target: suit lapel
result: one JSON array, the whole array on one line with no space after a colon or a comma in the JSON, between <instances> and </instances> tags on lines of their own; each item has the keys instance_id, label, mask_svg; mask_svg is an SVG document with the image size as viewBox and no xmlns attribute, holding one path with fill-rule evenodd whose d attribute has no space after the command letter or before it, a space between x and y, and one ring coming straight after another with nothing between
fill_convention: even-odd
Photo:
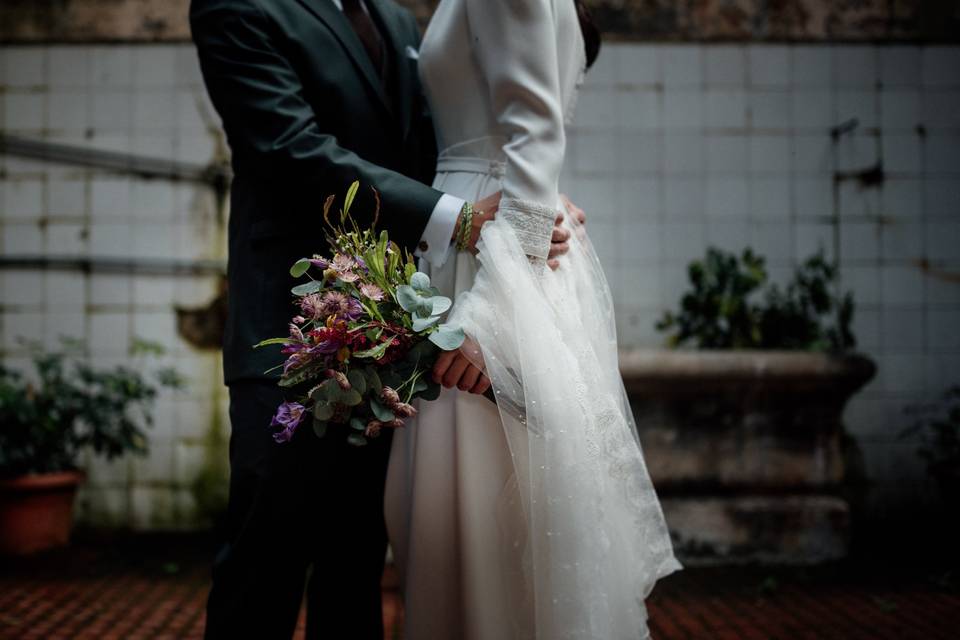
<instances>
[{"instance_id":1,"label":"suit lapel","mask_svg":"<svg viewBox=\"0 0 960 640\"><path fill-rule=\"evenodd\" d=\"M335 35L350 57L388 112L392 113L392 108L380 78L359 38L347 19L331 0L297 0L307 9L325 24Z\"/></svg>"},{"instance_id":2,"label":"suit lapel","mask_svg":"<svg viewBox=\"0 0 960 640\"><path fill-rule=\"evenodd\" d=\"M406 48L408 43L399 31L400 23L393 15L391 9L384 0L365 0L366 4L372 15L385 40L385 46L390 48L389 63L393 65L393 71L396 75L396 98L398 103L399 115L405 138L410 125L412 102L411 89L412 85L411 70L411 65L407 58Z\"/></svg>"}]
</instances>

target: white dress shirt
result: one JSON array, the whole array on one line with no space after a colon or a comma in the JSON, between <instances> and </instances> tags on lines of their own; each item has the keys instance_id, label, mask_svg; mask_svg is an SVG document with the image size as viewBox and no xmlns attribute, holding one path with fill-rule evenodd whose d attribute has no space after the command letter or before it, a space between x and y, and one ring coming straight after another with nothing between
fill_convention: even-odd
<instances>
[{"instance_id":1,"label":"white dress shirt","mask_svg":"<svg viewBox=\"0 0 960 640\"><path fill-rule=\"evenodd\" d=\"M447 194L443 194L433 210L421 236L415 255L428 261L434 267L440 267L446 260L449 254L452 242L452 238L457 220L465 201ZM343 9L341 0L332 0L339 10ZM361 6L368 11L365 3L361 0Z\"/></svg>"}]
</instances>

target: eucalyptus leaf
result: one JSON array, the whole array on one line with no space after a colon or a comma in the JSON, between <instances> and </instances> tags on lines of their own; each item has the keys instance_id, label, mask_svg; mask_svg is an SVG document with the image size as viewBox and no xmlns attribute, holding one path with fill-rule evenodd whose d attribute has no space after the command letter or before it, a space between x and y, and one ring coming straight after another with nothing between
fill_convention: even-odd
<instances>
[{"instance_id":1,"label":"eucalyptus leaf","mask_svg":"<svg viewBox=\"0 0 960 640\"><path fill-rule=\"evenodd\" d=\"M348 435L347 440L348 443L354 446L364 446L368 444L366 437L361 434L357 433L352 433Z\"/></svg>"},{"instance_id":2,"label":"eucalyptus leaf","mask_svg":"<svg viewBox=\"0 0 960 640\"><path fill-rule=\"evenodd\" d=\"M421 377L417 379L412 388L412 393L415 395L427 390L431 384Z\"/></svg>"},{"instance_id":3,"label":"eucalyptus leaf","mask_svg":"<svg viewBox=\"0 0 960 640\"><path fill-rule=\"evenodd\" d=\"M315 402L312 411L315 420L328 420L334 415L334 409L333 405L326 402Z\"/></svg>"},{"instance_id":4,"label":"eucalyptus leaf","mask_svg":"<svg viewBox=\"0 0 960 640\"><path fill-rule=\"evenodd\" d=\"M443 296L434 296L429 299L432 301L432 315L439 315L444 313L449 310L452 305L452 302L450 298Z\"/></svg>"},{"instance_id":5,"label":"eucalyptus leaf","mask_svg":"<svg viewBox=\"0 0 960 640\"><path fill-rule=\"evenodd\" d=\"M367 367L364 371L367 379L368 387L374 392L378 394L381 392L383 385L376 370L371 367Z\"/></svg>"},{"instance_id":6,"label":"eucalyptus leaf","mask_svg":"<svg viewBox=\"0 0 960 640\"><path fill-rule=\"evenodd\" d=\"M416 332L421 332L439 322L441 318L438 316L434 316L423 318L418 316L414 316L412 325L412 329Z\"/></svg>"},{"instance_id":7,"label":"eucalyptus leaf","mask_svg":"<svg viewBox=\"0 0 960 640\"><path fill-rule=\"evenodd\" d=\"M318 438L322 438L326 435L327 429L327 422L324 420L320 420L314 419L312 425L314 433Z\"/></svg>"},{"instance_id":8,"label":"eucalyptus leaf","mask_svg":"<svg viewBox=\"0 0 960 640\"><path fill-rule=\"evenodd\" d=\"M327 379L315 387L310 392L310 398L318 403L331 403L337 400L339 389L333 380Z\"/></svg>"},{"instance_id":9,"label":"eucalyptus leaf","mask_svg":"<svg viewBox=\"0 0 960 640\"><path fill-rule=\"evenodd\" d=\"M426 401L433 401L438 398L442 389L441 385L432 381L426 381L427 387L420 393L418 397Z\"/></svg>"},{"instance_id":10,"label":"eucalyptus leaf","mask_svg":"<svg viewBox=\"0 0 960 640\"><path fill-rule=\"evenodd\" d=\"M384 423L395 419L395 414L387 407L376 398L371 398L370 403L371 410L376 418Z\"/></svg>"},{"instance_id":11,"label":"eucalyptus leaf","mask_svg":"<svg viewBox=\"0 0 960 640\"><path fill-rule=\"evenodd\" d=\"M411 276L409 282L411 287L419 291L428 290L430 286L430 278L425 273L417 271Z\"/></svg>"},{"instance_id":12,"label":"eucalyptus leaf","mask_svg":"<svg viewBox=\"0 0 960 640\"><path fill-rule=\"evenodd\" d=\"M362 394L366 392L367 380L362 370L354 369L347 373L347 376L353 389Z\"/></svg>"},{"instance_id":13,"label":"eucalyptus leaf","mask_svg":"<svg viewBox=\"0 0 960 640\"><path fill-rule=\"evenodd\" d=\"M407 377L399 375L395 370L384 370L380 373L380 377L383 386L388 386L394 389L399 388Z\"/></svg>"},{"instance_id":14,"label":"eucalyptus leaf","mask_svg":"<svg viewBox=\"0 0 960 640\"><path fill-rule=\"evenodd\" d=\"M296 286L291 289L292 293L297 296L305 296L320 291L323 287L322 282L315 280L310 281Z\"/></svg>"},{"instance_id":15,"label":"eucalyptus leaf","mask_svg":"<svg viewBox=\"0 0 960 640\"><path fill-rule=\"evenodd\" d=\"M397 300L403 310L412 313L418 309L420 304L421 299L413 287L409 285L402 285L397 288Z\"/></svg>"},{"instance_id":16,"label":"eucalyptus leaf","mask_svg":"<svg viewBox=\"0 0 960 640\"><path fill-rule=\"evenodd\" d=\"M420 317L428 317L434 314L433 309L433 298L426 298L420 297L416 309L416 315Z\"/></svg>"},{"instance_id":17,"label":"eucalyptus leaf","mask_svg":"<svg viewBox=\"0 0 960 640\"><path fill-rule=\"evenodd\" d=\"M301 258L295 262L293 266L290 269L290 275L295 278L298 278L302 276L309 270L311 263L309 259L305 258Z\"/></svg>"},{"instance_id":18,"label":"eucalyptus leaf","mask_svg":"<svg viewBox=\"0 0 960 640\"><path fill-rule=\"evenodd\" d=\"M362 432L365 430L366 426L365 422L359 418L353 416L349 422L351 428L358 431Z\"/></svg>"},{"instance_id":19,"label":"eucalyptus leaf","mask_svg":"<svg viewBox=\"0 0 960 640\"><path fill-rule=\"evenodd\" d=\"M358 391L354 389L341 391L340 399L340 403L349 406L356 406L362 403L362 396Z\"/></svg>"},{"instance_id":20,"label":"eucalyptus leaf","mask_svg":"<svg viewBox=\"0 0 960 640\"><path fill-rule=\"evenodd\" d=\"M445 351L450 351L459 348L465 339L465 335L462 329L458 327L453 327L447 324L442 324L429 336L429 340Z\"/></svg>"},{"instance_id":21,"label":"eucalyptus leaf","mask_svg":"<svg viewBox=\"0 0 960 640\"><path fill-rule=\"evenodd\" d=\"M412 363L417 363L432 362L438 350L437 346L427 340L416 343L409 351L405 359Z\"/></svg>"}]
</instances>

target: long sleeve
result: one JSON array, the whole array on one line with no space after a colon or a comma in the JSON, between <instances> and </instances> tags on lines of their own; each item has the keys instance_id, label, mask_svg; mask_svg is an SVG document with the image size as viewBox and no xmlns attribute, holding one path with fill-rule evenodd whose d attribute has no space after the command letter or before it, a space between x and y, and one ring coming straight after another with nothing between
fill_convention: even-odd
<instances>
[{"instance_id":1,"label":"long sleeve","mask_svg":"<svg viewBox=\"0 0 960 640\"><path fill-rule=\"evenodd\" d=\"M507 219L517 234L525 253L532 257L547 258L558 196L558 181L564 158L565 141L557 49L556 15L553 0L467 0L467 13L473 49L482 74L487 84L498 126L507 140L503 148L506 158L506 169L499 215Z\"/></svg>"},{"instance_id":2,"label":"long sleeve","mask_svg":"<svg viewBox=\"0 0 960 640\"><path fill-rule=\"evenodd\" d=\"M390 217L385 223L394 240L412 250L417 244L430 216L442 194L418 181L365 160L355 153L339 145L335 136L323 131L305 94L300 78L283 51L283 45L274 33L275 27L254 3L193 2L191 24L205 81L212 100L223 120L235 157L256 156L262 159L257 165L288 184L292 181L317 190L320 199L330 193L343 193L354 179L376 188Z\"/></svg>"}]
</instances>

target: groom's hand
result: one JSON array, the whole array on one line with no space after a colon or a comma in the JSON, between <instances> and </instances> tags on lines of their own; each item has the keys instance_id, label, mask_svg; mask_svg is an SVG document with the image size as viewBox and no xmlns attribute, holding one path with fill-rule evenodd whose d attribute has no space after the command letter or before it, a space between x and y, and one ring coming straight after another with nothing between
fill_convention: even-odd
<instances>
[{"instance_id":1,"label":"groom's hand","mask_svg":"<svg viewBox=\"0 0 960 640\"><path fill-rule=\"evenodd\" d=\"M456 387L461 390L476 394L483 394L489 389L491 384L489 378L458 349L441 353L437 360L433 369L432 376L435 383L441 384L446 388L452 388Z\"/></svg>"},{"instance_id":2,"label":"groom's hand","mask_svg":"<svg viewBox=\"0 0 960 640\"><path fill-rule=\"evenodd\" d=\"M555 271L560 265L559 257L569 252L569 240L572 234L562 226L565 213L560 213L555 221L547 265ZM561 194L561 199L567 213L574 221L573 225L580 238L584 233L583 226L586 222L585 212L571 201L565 194Z\"/></svg>"},{"instance_id":3,"label":"groom's hand","mask_svg":"<svg viewBox=\"0 0 960 640\"><path fill-rule=\"evenodd\" d=\"M561 213L556 217L551 239L551 244L548 256L547 264L553 270L559 269L560 264L559 257L565 254L569 251L569 246L570 232L562 226L565 216Z\"/></svg>"}]
</instances>

